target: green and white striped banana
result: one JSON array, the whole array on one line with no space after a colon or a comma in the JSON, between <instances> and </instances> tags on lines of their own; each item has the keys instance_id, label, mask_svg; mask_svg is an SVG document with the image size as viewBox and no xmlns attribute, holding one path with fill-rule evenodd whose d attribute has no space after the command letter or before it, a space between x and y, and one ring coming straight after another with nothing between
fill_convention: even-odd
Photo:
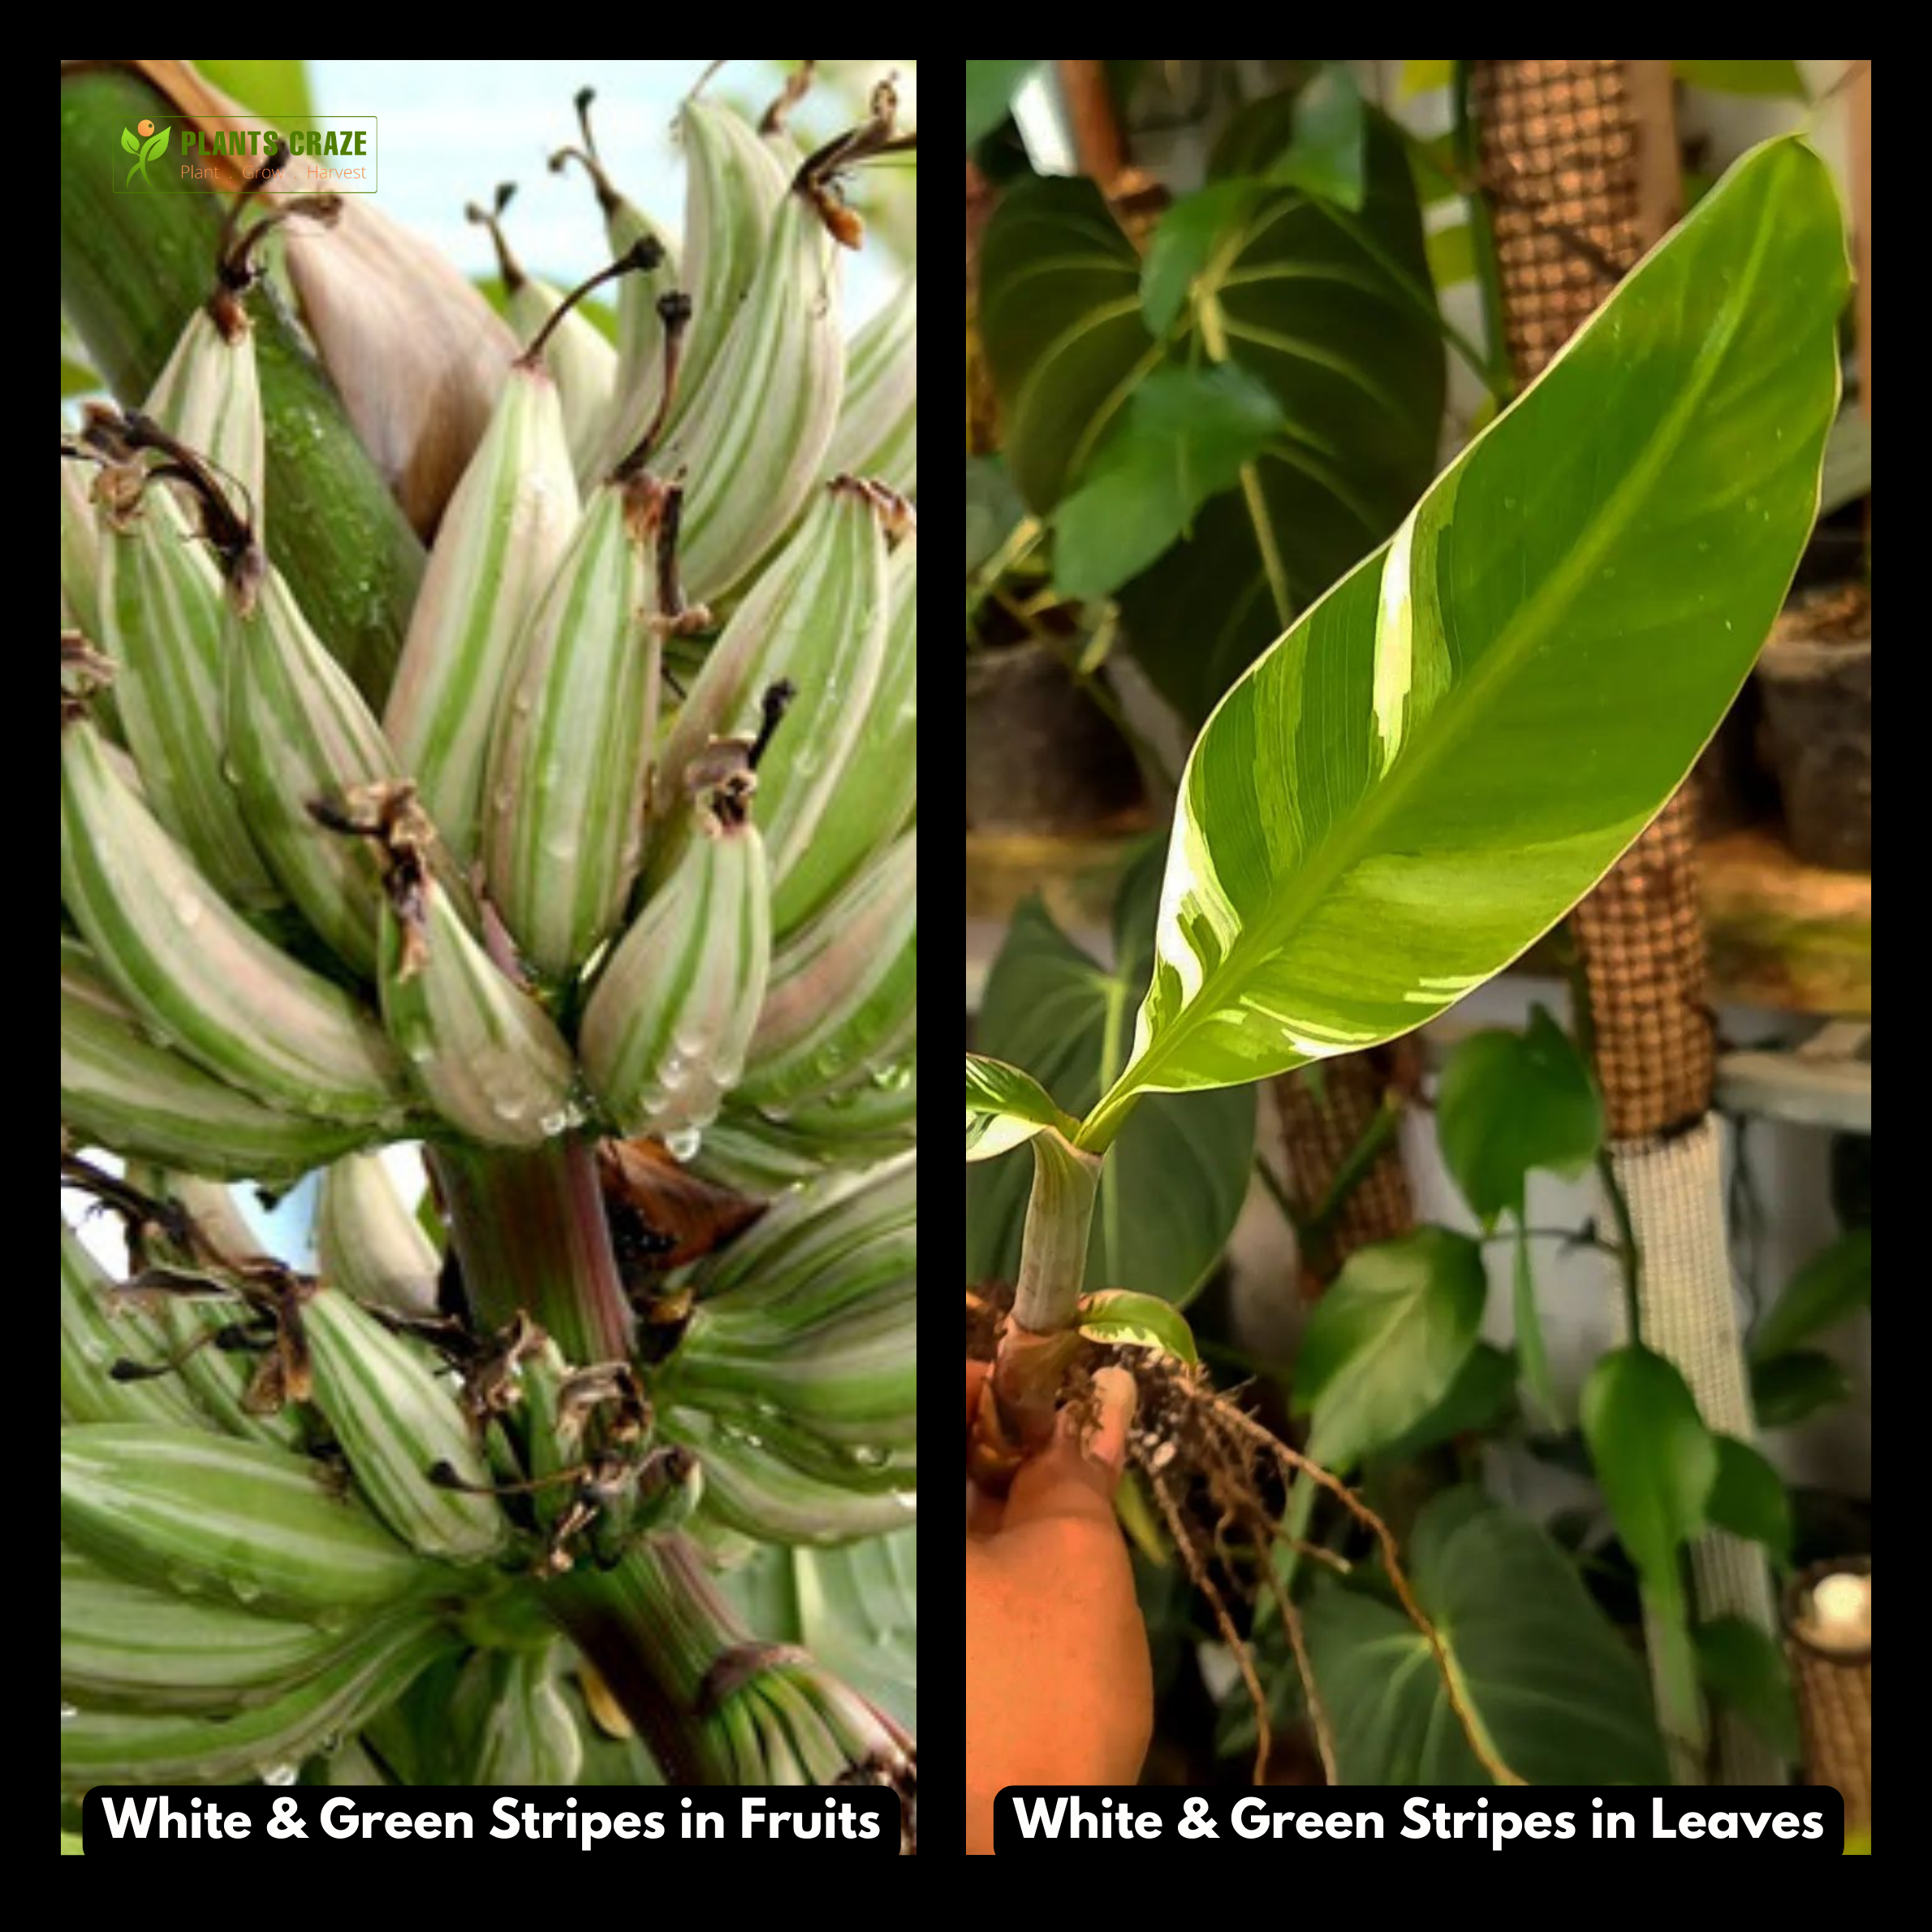
<instances>
[{"instance_id":1,"label":"green and white striped banana","mask_svg":"<svg viewBox=\"0 0 1932 1932\"><path fill-rule=\"evenodd\" d=\"M662 796L675 797L712 739L744 729L765 690L781 679L795 688L786 722L759 764L757 811L773 883L772 930L782 943L810 908L791 882L834 803L871 711L883 663L886 635L886 533L904 514L899 500L865 483L843 478L822 489L796 535L739 606L676 715L660 760ZM658 843L658 865L671 859L690 834L688 817L671 818ZM810 896L822 895L816 865L806 884ZM839 843L847 851L857 843L856 834L842 831Z\"/></svg>"},{"instance_id":2,"label":"green and white striped banana","mask_svg":"<svg viewBox=\"0 0 1932 1932\"><path fill-rule=\"evenodd\" d=\"M641 471L606 483L595 492L569 547L530 618L501 700L486 774L483 856L489 891L524 954L542 973L560 981L579 968L619 922L640 863L659 695L661 650L660 554L676 530L677 490Z\"/></svg>"},{"instance_id":3,"label":"green and white striped banana","mask_svg":"<svg viewBox=\"0 0 1932 1932\"><path fill-rule=\"evenodd\" d=\"M603 1110L623 1133L683 1134L709 1125L739 1075L764 999L770 962L770 893L763 844L757 826L739 809L720 810L714 799L699 803L700 826L661 888L653 893L598 974L584 1014L577 1045L586 1074Z\"/></svg>"},{"instance_id":4,"label":"green and white striped banana","mask_svg":"<svg viewBox=\"0 0 1932 1932\"><path fill-rule=\"evenodd\" d=\"M387 895L381 914L378 990L385 1024L408 1062L416 1081L447 1122L486 1146L534 1147L571 1125L580 1113L572 1098L576 1073L569 1048L542 1007L466 929L441 882L429 869L429 850L435 837L413 804L403 802L403 823L389 830Z\"/></svg>"},{"instance_id":5,"label":"green and white striped banana","mask_svg":"<svg viewBox=\"0 0 1932 1932\"><path fill-rule=\"evenodd\" d=\"M357 1486L387 1527L419 1553L459 1563L478 1563L501 1552L508 1537L508 1523L494 1499L429 1482L427 1472L441 1463L472 1486L487 1486L491 1477L458 1401L455 1387L421 1345L390 1331L340 1290L323 1286L303 1303L300 1317L310 1356L315 1402L343 1450Z\"/></svg>"},{"instance_id":6,"label":"green and white striped banana","mask_svg":"<svg viewBox=\"0 0 1932 1932\"><path fill-rule=\"evenodd\" d=\"M299 1455L193 1430L157 1425L113 1424L68 1428L61 1434L63 1537L116 1574L148 1585L233 1601L262 1613L314 1618L390 1603L435 1585L444 1572L397 1539L352 1497L330 1494L322 1469Z\"/></svg>"},{"instance_id":7,"label":"green and white striped banana","mask_svg":"<svg viewBox=\"0 0 1932 1932\"><path fill-rule=\"evenodd\" d=\"M405 1205L380 1155L352 1154L332 1162L324 1173L317 1201L315 1232L318 1270L323 1280L357 1300L404 1316L425 1317L436 1314L440 1261L434 1245L417 1216Z\"/></svg>"},{"instance_id":8,"label":"green and white striped banana","mask_svg":"<svg viewBox=\"0 0 1932 1932\"><path fill-rule=\"evenodd\" d=\"M486 770L498 698L511 674L517 640L571 541L580 511L558 388L544 366L521 360L511 366L486 431L446 508L413 613L382 721L400 769L415 778L422 800L455 860L466 865L481 851Z\"/></svg>"},{"instance_id":9,"label":"green and white striped banana","mask_svg":"<svg viewBox=\"0 0 1932 1932\"><path fill-rule=\"evenodd\" d=\"M890 611L879 675L839 783L809 839L791 860L785 881L787 932L817 915L834 894L849 885L908 828L915 804L916 783L916 546L908 532L887 560L886 577Z\"/></svg>"},{"instance_id":10,"label":"green and white striped banana","mask_svg":"<svg viewBox=\"0 0 1932 1932\"><path fill-rule=\"evenodd\" d=\"M902 1528L916 1514L916 1486L909 1476L902 1486L869 1492L814 1477L770 1452L765 1438L756 1429L724 1421L696 1409L669 1411L661 1420L662 1434L693 1449L706 1475L697 1518L761 1541L833 1545Z\"/></svg>"},{"instance_id":11,"label":"green and white striped banana","mask_svg":"<svg viewBox=\"0 0 1932 1932\"><path fill-rule=\"evenodd\" d=\"M63 628L75 628L96 644L105 643L97 580L101 539L88 467L63 455L61 464L61 584Z\"/></svg>"},{"instance_id":12,"label":"green and white striped banana","mask_svg":"<svg viewBox=\"0 0 1932 1932\"><path fill-rule=\"evenodd\" d=\"M317 821L311 808L317 801L335 804L358 789L395 780L399 775L397 756L353 682L319 641L279 573L270 567L251 610L231 610L227 652L226 726L230 754L252 834L282 886L317 933L352 972L365 980L374 976L384 888L380 860L365 841L340 836Z\"/></svg>"},{"instance_id":13,"label":"green and white striped banana","mask_svg":"<svg viewBox=\"0 0 1932 1932\"><path fill-rule=\"evenodd\" d=\"M101 972L83 942L63 936L62 942L61 1072L62 1119L80 1140L123 1155L224 1179L290 1179L368 1141L373 1129L367 1123L340 1123L274 1107L227 1084L172 1048L157 1046L144 1022Z\"/></svg>"},{"instance_id":14,"label":"green and white striped banana","mask_svg":"<svg viewBox=\"0 0 1932 1932\"><path fill-rule=\"evenodd\" d=\"M153 1034L265 1105L343 1123L401 1126L407 1110L401 1063L394 1049L356 1000L263 938L231 908L112 767L96 728L83 718L63 722L62 735L62 898L100 968Z\"/></svg>"},{"instance_id":15,"label":"green and white striped banana","mask_svg":"<svg viewBox=\"0 0 1932 1932\"><path fill-rule=\"evenodd\" d=\"M103 470L97 488L101 507L97 584L101 643L117 667L114 688L123 734L142 774L144 796L165 827L183 843L222 894L239 909L255 912L278 903L282 896L257 851L226 769L223 687L225 606L220 574L170 488L133 465Z\"/></svg>"},{"instance_id":16,"label":"green and white striped banana","mask_svg":"<svg viewBox=\"0 0 1932 1932\"><path fill-rule=\"evenodd\" d=\"M795 192L780 201L748 287L701 386L689 389L690 400L670 429L660 462L667 473L690 472L679 553L692 600L713 604L739 584L805 506L836 426L843 387L845 357L840 322L839 250L810 200Z\"/></svg>"},{"instance_id":17,"label":"green and white striped banana","mask_svg":"<svg viewBox=\"0 0 1932 1932\"><path fill-rule=\"evenodd\" d=\"M274 1701L336 1659L344 1647L343 1632L318 1622L258 1615L235 1605L132 1583L63 1545L61 1565L61 1671L63 1698L96 1710L231 1712Z\"/></svg>"},{"instance_id":18,"label":"green and white striped banana","mask_svg":"<svg viewBox=\"0 0 1932 1932\"><path fill-rule=\"evenodd\" d=\"M144 403L143 412L180 442L205 457L220 477L244 493L248 519L261 541L265 496L265 447L264 418L252 327L238 295L224 287L191 316Z\"/></svg>"},{"instance_id":19,"label":"green and white striped banana","mask_svg":"<svg viewBox=\"0 0 1932 1932\"><path fill-rule=\"evenodd\" d=\"M75 1423L140 1422L196 1426L204 1420L190 1396L171 1378L119 1380L111 1373L116 1362L128 1358L157 1360L166 1348L157 1327L128 1307L110 1313L110 1279L63 1219L61 1266L61 1393L63 1415Z\"/></svg>"},{"instance_id":20,"label":"green and white striped banana","mask_svg":"<svg viewBox=\"0 0 1932 1932\"><path fill-rule=\"evenodd\" d=\"M599 429L578 455L577 474L581 482L602 481L636 444L658 412L664 379L665 329L659 300L680 286L676 253L669 233L616 188L602 167L590 129L589 111L594 92L585 88L576 97L583 145L561 150L550 158L552 171L560 171L567 161L578 161L591 178L605 222L607 244L613 259L624 257L641 241L653 243L661 257L656 270L624 275L617 286L617 359L609 408Z\"/></svg>"},{"instance_id":21,"label":"green and white striped banana","mask_svg":"<svg viewBox=\"0 0 1932 1932\"><path fill-rule=\"evenodd\" d=\"M67 1707L62 1717L62 1781L64 1790L80 1792L99 1783L235 1783L274 1776L283 1780L301 1762L390 1706L431 1663L457 1648L452 1632L424 1611L403 1611L383 1616L355 1632L324 1667L269 1703L218 1715L204 1711L135 1712Z\"/></svg>"},{"instance_id":22,"label":"green and white striped banana","mask_svg":"<svg viewBox=\"0 0 1932 1932\"><path fill-rule=\"evenodd\" d=\"M722 351L755 280L778 209L786 198L790 172L778 152L730 106L694 97L682 104L675 127L687 169L683 286L692 300L692 319L684 350L682 394L696 398Z\"/></svg>"},{"instance_id":23,"label":"green and white striped banana","mask_svg":"<svg viewBox=\"0 0 1932 1932\"><path fill-rule=\"evenodd\" d=\"M571 464L580 472L588 465L596 446L607 432L616 390L619 358L617 348L580 308L572 308L549 334L543 352L561 398L564 430ZM515 191L514 183L499 185L492 211L472 205L465 210L469 219L487 227L497 254L509 322L526 353L565 300L563 291L527 272L511 250L500 219Z\"/></svg>"},{"instance_id":24,"label":"green and white striped banana","mask_svg":"<svg viewBox=\"0 0 1932 1932\"><path fill-rule=\"evenodd\" d=\"M848 351L845 391L837 426L827 451L822 474L849 473L877 478L908 498L916 495L916 277L910 275L853 338Z\"/></svg>"},{"instance_id":25,"label":"green and white striped banana","mask_svg":"<svg viewBox=\"0 0 1932 1932\"><path fill-rule=\"evenodd\" d=\"M733 1098L739 1106L789 1110L824 1097L888 1060L909 1036L916 1018L916 834L908 833L775 951L765 997Z\"/></svg>"}]
</instances>

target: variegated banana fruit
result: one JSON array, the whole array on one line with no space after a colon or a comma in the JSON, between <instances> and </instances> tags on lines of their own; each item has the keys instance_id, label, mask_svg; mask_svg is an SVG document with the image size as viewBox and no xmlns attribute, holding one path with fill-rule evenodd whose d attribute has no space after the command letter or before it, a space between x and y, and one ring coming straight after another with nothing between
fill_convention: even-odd
<instances>
[{"instance_id":1,"label":"variegated banana fruit","mask_svg":"<svg viewBox=\"0 0 1932 1932\"><path fill-rule=\"evenodd\" d=\"M398 759L355 684L318 640L279 572L270 566L256 593L242 592L229 612L226 717L229 754L253 837L288 896L334 954L360 979L374 977L384 890L381 865L366 842L336 836L316 818L315 806L337 804L353 791L396 778Z\"/></svg>"},{"instance_id":2,"label":"variegated banana fruit","mask_svg":"<svg viewBox=\"0 0 1932 1932\"><path fill-rule=\"evenodd\" d=\"M92 481L87 467L63 453L61 465L61 583L63 629L75 629L97 643L104 640L98 585L100 537Z\"/></svg>"},{"instance_id":3,"label":"variegated banana fruit","mask_svg":"<svg viewBox=\"0 0 1932 1932\"><path fill-rule=\"evenodd\" d=\"M156 1424L103 1424L65 1429L62 1434L62 1536L110 1571L144 1585L231 1600L266 1614L309 1618L392 1603L436 1586L439 1568L391 1534L352 1496L331 1493L321 1468L299 1455L197 1430Z\"/></svg>"},{"instance_id":4,"label":"variegated banana fruit","mask_svg":"<svg viewBox=\"0 0 1932 1932\"><path fill-rule=\"evenodd\" d=\"M623 1134L684 1135L708 1126L738 1077L764 998L770 963L770 887L762 839L746 805L750 772L731 773L729 762L745 754L724 748L727 766L718 783L707 762L696 760L684 769L696 791L696 830L662 886L653 892L596 977L580 1029L577 1048L591 1086L606 1115Z\"/></svg>"},{"instance_id":5,"label":"variegated banana fruit","mask_svg":"<svg viewBox=\"0 0 1932 1932\"><path fill-rule=\"evenodd\" d=\"M841 330L839 250L810 196L794 191L779 201L743 298L701 382L680 380L679 393L689 399L670 425L660 463L667 473L690 474L680 546L684 575L694 602L714 604L737 586L796 518L807 501L837 425L844 382L845 356ZM700 326L696 299L692 327Z\"/></svg>"},{"instance_id":6,"label":"variegated banana fruit","mask_svg":"<svg viewBox=\"0 0 1932 1932\"><path fill-rule=\"evenodd\" d=\"M454 859L467 865L482 847L485 776L499 694L511 678L519 637L571 540L580 508L558 388L543 363L525 358L512 364L485 433L446 511L412 615L382 720L400 771L409 774Z\"/></svg>"},{"instance_id":7,"label":"variegated banana fruit","mask_svg":"<svg viewBox=\"0 0 1932 1932\"><path fill-rule=\"evenodd\" d=\"M746 728L764 692L780 680L795 689L786 724L759 765L758 815L772 878L772 932L781 943L824 895L825 861L809 856L822 830L843 854L862 849L861 834L835 803L872 712L884 661L887 632L886 538L909 514L900 498L860 481L843 477L822 488L796 534L738 606L676 716L661 754L662 795L675 797L713 738ZM659 826L653 873L675 860L691 830L688 819L672 815ZM809 864L804 894L791 883L794 873ZM842 878L850 865L839 859L835 874Z\"/></svg>"},{"instance_id":8,"label":"variegated banana fruit","mask_svg":"<svg viewBox=\"0 0 1932 1932\"><path fill-rule=\"evenodd\" d=\"M220 1079L173 1047L157 1044L150 1026L100 970L84 942L63 936L62 942L61 1076L63 1120L83 1141L126 1156L225 1179L289 1180L369 1141L375 1128L291 1111L265 1102Z\"/></svg>"},{"instance_id":9,"label":"variegated banana fruit","mask_svg":"<svg viewBox=\"0 0 1932 1932\"><path fill-rule=\"evenodd\" d=\"M326 817L334 834L364 839L377 852L384 895L379 913L377 980L384 1025L408 1063L413 1080L446 1120L472 1139L489 1146L534 1147L574 1123L576 1072L570 1050L554 1024L515 975L511 961L498 959L468 932L435 867L438 839L408 785L382 784L350 791L346 810Z\"/></svg>"},{"instance_id":10,"label":"variegated banana fruit","mask_svg":"<svg viewBox=\"0 0 1932 1932\"><path fill-rule=\"evenodd\" d=\"M64 1544L61 1557L61 1679L63 1699L98 1711L231 1712L273 1702L335 1660L345 1646L343 1631L315 1621L261 1615L233 1603L150 1588L127 1581Z\"/></svg>"},{"instance_id":11,"label":"variegated banana fruit","mask_svg":"<svg viewBox=\"0 0 1932 1932\"><path fill-rule=\"evenodd\" d=\"M846 383L839 420L824 460L823 475L848 473L875 477L908 498L916 496L916 277L910 274L855 335L848 350Z\"/></svg>"},{"instance_id":12,"label":"variegated banana fruit","mask_svg":"<svg viewBox=\"0 0 1932 1932\"><path fill-rule=\"evenodd\" d=\"M756 1427L723 1420L694 1408L670 1411L660 1420L662 1435L692 1449L706 1475L696 1520L762 1542L834 1546L902 1528L916 1516L916 1481L910 1474L882 1490L869 1492L808 1474L770 1451L765 1437Z\"/></svg>"},{"instance_id":13,"label":"variegated banana fruit","mask_svg":"<svg viewBox=\"0 0 1932 1932\"><path fill-rule=\"evenodd\" d=\"M649 273L627 274L617 287L617 359L610 407L598 430L576 455L578 478L585 487L606 477L638 442L658 412L666 384L666 330L660 300L680 286L678 258L670 234L616 188L602 166L592 133L589 111L595 92L585 88L576 97L583 144L552 154L549 166L559 173L570 161L579 162L591 179L605 223L607 244L613 258L624 257L643 241L658 254L658 266Z\"/></svg>"},{"instance_id":14,"label":"variegated banana fruit","mask_svg":"<svg viewBox=\"0 0 1932 1932\"><path fill-rule=\"evenodd\" d=\"M265 440L264 416L253 330L242 296L261 275L255 257L266 237L291 218L332 226L342 211L339 197L333 194L300 196L278 201L249 226L244 218L264 205L254 198L287 162L272 160L231 205L221 235L213 292L190 317L143 406L143 413L205 459L228 487L240 492L245 517L261 541L265 534Z\"/></svg>"},{"instance_id":15,"label":"variegated banana fruit","mask_svg":"<svg viewBox=\"0 0 1932 1932\"><path fill-rule=\"evenodd\" d=\"M916 834L908 833L775 951L763 1007L745 1056L744 1074L733 1091L734 1104L785 1116L791 1109L824 1098L889 1061L912 1032L916 1016Z\"/></svg>"},{"instance_id":16,"label":"variegated banana fruit","mask_svg":"<svg viewBox=\"0 0 1932 1932\"><path fill-rule=\"evenodd\" d=\"M357 1300L406 1317L430 1317L437 1313L440 1261L437 1250L418 1216L406 1205L380 1154L351 1154L331 1162L323 1174L317 1205L315 1230L317 1267L323 1279Z\"/></svg>"},{"instance_id":17,"label":"variegated banana fruit","mask_svg":"<svg viewBox=\"0 0 1932 1932\"><path fill-rule=\"evenodd\" d=\"M300 1317L310 1355L315 1403L340 1444L358 1488L386 1526L418 1553L458 1563L479 1563L502 1551L510 1527L494 1498L430 1482L429 1471L442 1464L473 1489L489 1484L489 1470L463 1413L454 1382L420 1343L390 1330L341 1290L323 1285L303 1303Z\"/></svg>"},{"instance_id":18,"label":"variegated banana fruit","mask_svg":"<svg viewBox=\"0 0 1932 1932\"><path fill-rule=\"evenodd\" d=\"M785 199L793 166L731 106L693 96L681 105L675 132L687 166L683 285L692 300L692 321L684 348L681 390L687 398L697 396L718 357L757 276L777 209Z\"/></svg>"},{"instance_id":19,"label":"variegated banana fruit","mask_svg":"<svg viewBox=\"0 0 1932 1932\"><path fill-rule=\"evenodd\" d=\"M220 574L171 489L137 464L103 468L95 485L100 520L97 591L101 643L117 667L114 689L123 735L142 774L144 796L163 826L183 843L225 898L244 912L272 908L283 897L259 853L226 772L223 699L224 603Z\"/></svg>"},{"instance_id":20,"label":"variegated banana fruit","mask_svg":"<svg viewBox=\"0 0 1932 1932\"><path fill-rule=\"evenodd\" d=\"M100 1783L238 1783L270 1777L285 1782L305 1760L390 1706L429 1665L459 1647L454 1633L425 1610L407 1608L386 1613L341 1638L327 1662L270 1701L219 1713L194 1710L126 1710L64 1704L62 1726L63 1790L79 1792Z\"/></svg>"},{"instance_id":21,"label":"variegated banana fruit","mask_svg":"<svg viewBox=\"0 0 1932 1932\"><path fill-rule=\"evenodd\" d=\"M714 1262L701 1266L692 1281L699 1299L684 1338L656 1382L666 1435L696 1448L707 1470L706 1501L714 1516L752 1533L805 1541L856 1520L882 1529L908 1507L916 1486L916 1175L910 1154L860 1175L837 1177L800 1188ZM825 1491L865 1496L873 1507L856 1512L826 1503ZM822 1520L809 1513L815 1500L825 1508Z\"/></svg>"},{"instance_id":22,"label":"variegated banana fruit","mask_svg":"<svg viewBox=\"0 0 1932 1932\"><path fill-rule=\"evenodd\" d=\"M614 477L597 489L522 635L501 697L486 770L482 851L488 891L526 958L544 975L559 982L576 972L619 925L640 863L658 714L663 625L675 566L679 491L640 468Z\"/></svg>"},{"instance_id":23,"label":"variegated banana fruit","mask_svg":"<svg viewBox=\"0 0 1932 1932\"><path fill-rule=\"evenodd\" d=\"M198 1426L204 1419L190 1395L171 1378L129 1379L115 1375L116 1365L132 1358L159 1359L167 1346L156 1326L124 1302L115 1302L110 1278L63 1218L62 1224L61 1288L61 1395L63 1418L73 1423L162 1423L180 1426Z\"/></svg>"},{"instance_id":24,"label":"variegated banana fruit","mask_svg":"<svg viewBox=\"0 0 1932 1932\"><path fill-rule=\"evenodd\" d=\"M160 1045L179 1048L203 1067L266 1106L338 1122L400 1128L408 1106L401 1060L386 1037L354 998L263 938L229 905L112 767L95 727L78 715L63 721L63 899L101 971Z\"/></svg>"}]
</instances>

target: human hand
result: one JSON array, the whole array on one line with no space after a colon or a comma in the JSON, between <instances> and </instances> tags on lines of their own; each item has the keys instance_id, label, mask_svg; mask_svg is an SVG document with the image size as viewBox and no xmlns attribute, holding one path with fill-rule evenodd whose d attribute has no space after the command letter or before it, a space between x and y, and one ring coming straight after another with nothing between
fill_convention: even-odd
<instances>
[{"instance_id":1,"label":"human hand","mask_svg":"<svg viewBox=\"0 0 1932 1932\"><path fill-rule=\"evenodd\" d=\"M1111 1509L1136 1400L1132 1377L1115 1367L1094 1376L1098 1417L1085 1428L1075 1409L1061 1410L1053 1443L1020 1468L1003 1503L978 1495L969 1512L966 1558L967 1816L968 1852L991 1852L993 1797L1007 1784L1129 1784L1137 1779L1152 1727L1151 1662L1124 1542ZM966 1413L969 1434L987 1366L968 1362Z\"/></svg>"}]
</instances>

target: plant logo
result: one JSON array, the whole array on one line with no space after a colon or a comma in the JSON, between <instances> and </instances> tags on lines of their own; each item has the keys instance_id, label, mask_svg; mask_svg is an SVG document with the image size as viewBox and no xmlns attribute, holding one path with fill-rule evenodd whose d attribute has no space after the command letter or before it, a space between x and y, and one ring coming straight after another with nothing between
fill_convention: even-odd
<instances>
[{"instance_id":1,"label":"plant logo","mask_svg":"<svg viewBox=\"0 0 1932 1932\"><path fill-rule=\"evenodd\" d=\"M123 128L120 142L124 151L137 157L123 182L124 188L130 185L137 173L150 186L146 171L148 162L160 157L166 149L169 132L165 128L156 132L153 121L144 119L138 125L138 135Z\"/></svg>"}]
</instances>

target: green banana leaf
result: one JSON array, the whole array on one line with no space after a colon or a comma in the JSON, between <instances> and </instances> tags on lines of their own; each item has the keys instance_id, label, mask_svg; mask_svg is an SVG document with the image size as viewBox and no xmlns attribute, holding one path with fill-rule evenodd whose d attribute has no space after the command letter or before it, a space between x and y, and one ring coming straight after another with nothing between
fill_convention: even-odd
<instances>
[{"instance_id":1,"label":"green banana leaf","mask_svg":"<svg viewBox=\"0 0 1932 1932\"><path fill-rule=\"evenodd\" d=\"M1671 796L1734 698L1779 606L1818 506L1821 453L1839 395L1835 326L1848 283L1841 213L1823 162L1792 137L1754 149L1628 279L1549 368L1440 477L1391 541L1305 615L1223 700L1189 757L1168 861L1154 981L1139 1017L1132 1059L1082 1131L1085 1145L1104 1149L1136 1095L1247 1082L1410 1032L1507 964L1593 885Z\"/></svg>"},{"instance_id":2,"label":"green banana leaf","mask_svg":"<svg viewBox=\"0 0 1932 1932\"><path fill-rule=\"evenodd\" d=\"M1070 1132L1075 1123L1059 1111L1042 1088L1020 1068L970 1053L966 1057L966 1157L968 1162L990 1159L1029 1140L1045 1129Z\"/></svg>"}]
</instances>

